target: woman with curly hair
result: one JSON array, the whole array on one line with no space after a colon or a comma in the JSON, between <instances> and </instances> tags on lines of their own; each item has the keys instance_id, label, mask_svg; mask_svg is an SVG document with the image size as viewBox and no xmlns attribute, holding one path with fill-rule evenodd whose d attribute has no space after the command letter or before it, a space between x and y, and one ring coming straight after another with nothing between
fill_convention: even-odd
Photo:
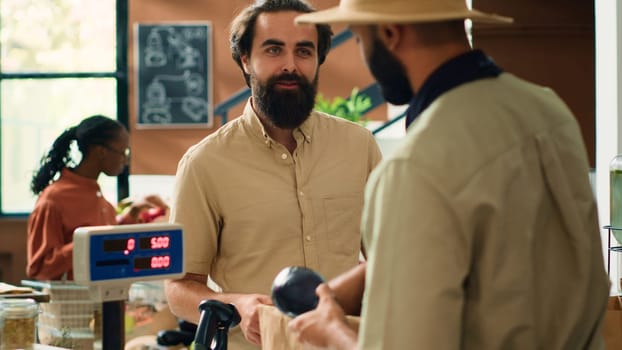
<instances>
[{"instance_id":1,"label":"woman with curly hair","mask_svg":"<svg viewBox=\"0 0 622 350\"><path fill-rule=\"evenodd\" d=\"M105 199L97 182L100 172L110 176L118 176L129 163L129 134L126 128L116 120L100 115L94 115L67 129L57 137L48 153L42 157L40 167L34 174L31 184L31 189L35 195L39 196L28 221L27 258L27 275L33 279L44 280L73 279L72 268L73 232L77 227L84 226L127 224L140 222L140 212L146 208L159 207L166 210L164 202L158 196L148 196L142 201L133 203L130 209L117 216L115 207ZM82 156L78 163L73 159L70 151L74 141Z\"/></svg>"}]
</instances>

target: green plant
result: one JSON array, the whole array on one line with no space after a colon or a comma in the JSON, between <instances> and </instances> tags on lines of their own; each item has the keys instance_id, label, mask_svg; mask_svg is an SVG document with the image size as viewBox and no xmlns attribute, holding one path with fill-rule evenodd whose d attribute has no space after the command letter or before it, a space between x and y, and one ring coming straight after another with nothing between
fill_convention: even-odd
<instances>
[{"instance_id":1,"label":"green plant","mask_svg":"<svg viewBox=\"0 0 622 350\"><path fill-rule=\"evenodd\" d=\"M321 93L317 95L314 109L318 111L322 112L346 119L357 123L365 124L366 120L362 119L364 113L373 105L370 97L364 94L359 94L358 88L354 87L350 95L346 100L342 97L335 97L332 101L325 98Z\"/></svg>"}]
</instances>

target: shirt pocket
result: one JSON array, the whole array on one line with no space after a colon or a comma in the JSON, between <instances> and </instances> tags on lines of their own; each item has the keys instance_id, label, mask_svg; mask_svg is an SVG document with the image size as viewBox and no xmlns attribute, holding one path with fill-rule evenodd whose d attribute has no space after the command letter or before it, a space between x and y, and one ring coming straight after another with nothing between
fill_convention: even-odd
<instances>
[{"instance_id":1,"label":"shirt pocket","mask_svg":"<svg viewBox=\"0 0 622 350\"><path fill-rule=\"evenodd\" d=\"M324 225L325 237L329 252L342 255L357 255L360 249L361 240L360 231L360 227L363 203L363 193L354 194L324 198L323 203Z\"/></svg>"}]
</instances>

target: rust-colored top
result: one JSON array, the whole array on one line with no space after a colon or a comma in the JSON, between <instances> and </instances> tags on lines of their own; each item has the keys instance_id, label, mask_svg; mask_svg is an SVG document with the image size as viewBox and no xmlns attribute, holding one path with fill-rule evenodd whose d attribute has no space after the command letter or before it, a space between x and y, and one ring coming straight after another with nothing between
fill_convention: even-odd
<instances>
[{"instance_id":1,"label":"rust-colored top","mask_svg":"<svg viewBox=\"0 0 622 350\"><path fill-rule=\"evenodd\" d=\"M72 265L73 233L76 228L82 226L107 225L116 224L114 207L103 197L98 183L94 180L79 176L68 169L63 169L59 180L51 184L41 193L29 218L28 227L27 252L27 265L26 272L29 277L39 280L56 280L61 279L64 273L68 272L68 278L72 279Z\"/></svg>"}]
</instances>

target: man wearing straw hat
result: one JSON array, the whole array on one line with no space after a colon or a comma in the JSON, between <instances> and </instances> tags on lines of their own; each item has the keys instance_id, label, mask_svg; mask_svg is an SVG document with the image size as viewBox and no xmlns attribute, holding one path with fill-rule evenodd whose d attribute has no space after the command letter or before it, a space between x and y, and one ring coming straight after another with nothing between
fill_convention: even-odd
<instances>
[{"instance_id":1,"label":"man wearing straw hat","mask_svg":"<svg viewBox=\"0 0 622 350\"><path fill-rule=\"evenodd\" d=\"M464 19L495 23L512 22L509 18L468 9L463 0L341 0L339 7L296 17L296 23L347 23L355 35L363 57L389 102L396 104L410 102L407 134L400 147L374 171L368 183L362 231L369 258L366 266L361 265L338 283L321 284L316 291L320 298L318 308L291 321L289 326L301 342L339 349L597 349L603 346L599 332L608 297L609 283L604 268L595 201L588 179L589 164L577 122L563 101L552 90L535 85L502 70L481 51L472 49L465 33ZM362 295L362 320L358 335L344 324L344 313L354 310L357 303L344 295Z\"/></svg>"}]
</instances>

